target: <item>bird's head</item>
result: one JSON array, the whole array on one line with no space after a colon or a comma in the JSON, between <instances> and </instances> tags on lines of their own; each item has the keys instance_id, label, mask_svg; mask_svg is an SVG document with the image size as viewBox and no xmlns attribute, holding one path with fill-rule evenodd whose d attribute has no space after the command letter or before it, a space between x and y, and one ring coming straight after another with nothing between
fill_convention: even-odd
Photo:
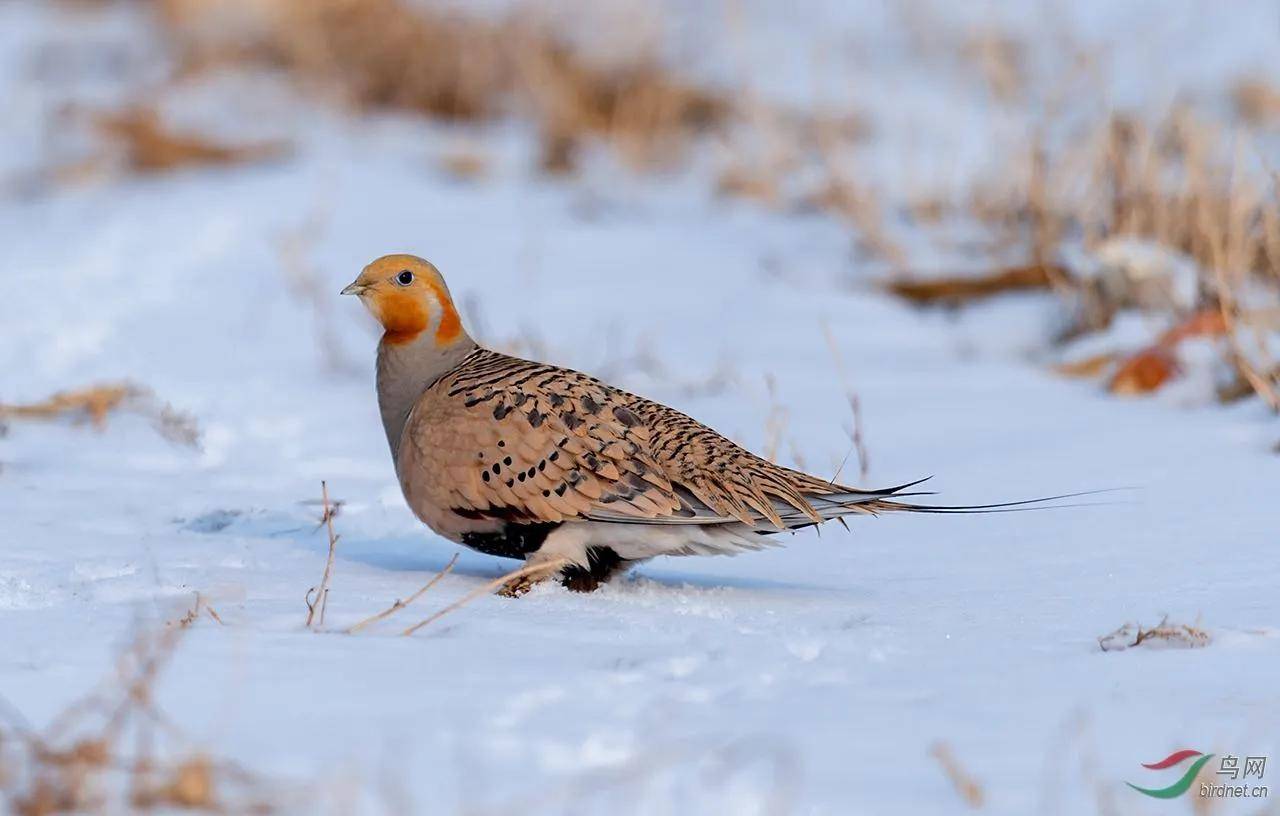
<instances>
[{"instance_id":1,"label":"bird's head","mask_svg":"<svg viewBox=\"0 0 1280 816\"><path fill-rule=\"evenodd\" d=\"M340 293L357 295L385 330L384 341L398 345L429 336L437 347L450 346L465 337L458 314L443 278L434 265L423 259L409 254L392 254L378 258L365 267L355 280Z\"/></svg>"}]
</instances>

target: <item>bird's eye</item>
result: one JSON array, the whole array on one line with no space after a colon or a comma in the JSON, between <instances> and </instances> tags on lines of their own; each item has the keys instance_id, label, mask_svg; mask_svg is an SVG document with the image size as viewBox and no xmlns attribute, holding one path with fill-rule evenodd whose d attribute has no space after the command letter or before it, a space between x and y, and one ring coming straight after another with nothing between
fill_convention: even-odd
<instances>
[{"instance_id":1,"label":"bird's eye","mask_svg":"<svg viewBox=\"0 0 1280 816\"><path fill-rule=\"evenodd\" d=\"M397 283L402 286L408 286L413 282L414 278L413 273L408 270L402 270L396 277Z\"/></svg>"}]
</instances>

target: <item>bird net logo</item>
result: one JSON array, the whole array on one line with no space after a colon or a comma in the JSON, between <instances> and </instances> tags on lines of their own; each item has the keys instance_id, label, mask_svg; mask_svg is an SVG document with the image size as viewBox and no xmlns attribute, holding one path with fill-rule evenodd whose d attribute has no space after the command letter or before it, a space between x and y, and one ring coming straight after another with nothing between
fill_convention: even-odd
<instances>
[{"instance_id":1,"label":"bird net logo","mask_svg":"<svg viewBox=\"0 0 1280 816\"><path fill-rule=\"evenodd\" d=\"M1207 754L1191 749L1183 749L1174 752L1158 762L1141 764L1143 768L1158 772L1173 768L1185 768L1178 779L1167 787L1145 787L1126 781L1129 787L1145 796L1161 799L1171 799L1183 796L1197 784L1196 795L1203 798L1260 798L1269 796L1268 786L1260 783L1266 771L1267 756L1251 756L1241 757L1229 754L1220 755L1213 775L1201 779L1201 772L1215 758L1216 754Z\"/></svg>"}]
</instances>

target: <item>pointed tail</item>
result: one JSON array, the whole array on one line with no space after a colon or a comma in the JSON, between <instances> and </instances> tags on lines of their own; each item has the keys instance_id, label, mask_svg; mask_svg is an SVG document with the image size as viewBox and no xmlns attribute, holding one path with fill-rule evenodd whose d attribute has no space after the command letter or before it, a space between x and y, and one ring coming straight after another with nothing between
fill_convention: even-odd
<instances>
[{"instance_id":1,"label":"pointed tail","mask_svg":"<svg viewBox=\"0 0 1280 816\"><path fill-rule=\"evenodd\" d=\"M872 490L847 489L818 496L806 496L824 520L837 519L853 514L878 514L882 512L901 512L943 514L979 514L1074 508L1107 505L1115 502L1068 502L1068 500L1113 493L1133 489L1125 487L1099 489L1074 492L1014 501L969 505L936 505L902 501L906 497L935 495L928 491L903 492L933 477L925 478L894 487Z\"/></svg>"}]
</instances>

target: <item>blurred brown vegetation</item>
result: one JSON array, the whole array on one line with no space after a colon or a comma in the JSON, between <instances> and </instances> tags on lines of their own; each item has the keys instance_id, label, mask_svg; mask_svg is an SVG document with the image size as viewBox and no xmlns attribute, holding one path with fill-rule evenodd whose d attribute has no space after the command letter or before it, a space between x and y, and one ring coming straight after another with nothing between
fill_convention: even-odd
<instances>
[{"instance_id":1,"label":"blurred brown vegetation","mask_svg":"<svg viewBox=\"0 0 1280 816\"><path fill-rule=\"evenodd\" d=\"M193 165L231 165L277 158L288 152L288 146L278 142L244 145L225 144L200 134L175 132L167 127L156 111L143 107L133 107L120 111L100 114L96 118L96 125L107 138L121 149L126 168L135 172L161 172Z\"/></svg>"},{"instance_id":2,"label":"blurred brown vegetation","mask_svg":"<svg viewBox=\"0 0 1280 816\"><path fill-rule=\"evenodd\" d=\"M495 20L394 0L156 0L163 23L177 46L187 73L223 64L252 64L285 71L305 85L337 96L346 103L362 109L395 109L453 121L479 121L515 113L536 121L543 143L542 168L556 173L571 170L578 148L587 137L601 137L636 164L665 163L694 135L723 124L732 107L725 97L686 81L664 66L656 53L647 50L610 63L587 56L553 31L551 24L529 11L520 10Z\"/></svg>"},{"instance_id":3,"label":"blurred brown vegetation","mask_svg":"<svg viewBox=\"0 0 1280 816\"><path fill-rule=\"evenodd\" d=\"M96 384L87 387L58 392L44 399L29 403L0 403L0 423L6 420L51 420L67 418L78 424L88 420L98 431L105 428L110 415L119 411L129 412L146 417L161 436L174 443L194 447L199 447L200 431L195 419L158 400L150 390L129 382Z\"/></svg>"},{"instance_id":4,"label":"blurred brown vegetation","mask_svg":"<svg viewBox=\"0 0 1280 816\"><path fill-rule=\"evenodd\" d=\"M1068 139L1054 125L1061 105L1046 105L1040 121L992 177L974 180L960 195L876 190L854 158L875 127L853 110L793 111L760 101L749 87L722 90L693 80L662 55L659 42L645 40L622 25L592 31L590 49L544 9L520 3L504 14L486 16L412 0L146 0L176 59L176 75L187 77L225 67L278 72L314 94L359 111L392 110L450 122L477 123L513 116L533 122L540 139L539 167L550 174L572 173L587 145L603 145L636 169L671 168L695 145L710 144L720 151L717 192L785 211L819 211L849 224L857 252L888 272L887 290L917 305L955 307L1010 291L1044 290L1061 299L1069 316L1060 335L1064 350L1081 337L1105 332L1119 313L1136 312L1162 321L1146 347L1113 349L1056 367L1066 375L1098 377L1115 393L1147 393L1180 376L1182 346L1190 337L1214 343L1222 360L1219 395L1226 400L1254 394L1279 411L1280 365L1270 356L1280 324L1280 185L1252 141L1280 118L1280 91L1265 77L1245 77L1220 91L1233 120L1179 103L1159 121L1115 111L1075 112ZM931 48L948 47L991 97L1010 108L1065 96L1029 67L1032 44L995 28L963 32L914 31L913 36ZM99 120L104 132L125 145L134 170L163 170L194 163L248 161L279 153L282 145L230 145L194 134L175 134L144 105ZM979 225L987 237L971 268L946 277L914 269L912 243L942 232L957 220ZM478 178L488 167L483 153L467 149L441 157L441 169L458 180ZM1207 311L1218 314L1212 331L1178 332ZM1086 68L1101 61L1082 50L1073 58ZM910 26L937 25L907 14ZM1134 241L1148 248L1144 259L1134 255ZM1081 266L1082 253L1102 269Z\"/></svg>"},{"instance_id":5,"label":"blurred brown vegetation","mask_svg":"<svg viewBox=\"0 0 1280 816\"><path fill-rule=\"evenodd\" d=\"M192 811L206 813L269 813L281 797L281 791L231 760L215 758L193 746L178 724L169 719L155 701L155 686L186 630L204 617L220 626L219 616L198 594L192 608L157 631L141 633L118 654L114 673L93 692L65 708L42 730L30 729L15 712L4 711L0 721L0 809L15 816L51 816L55 814Z\"/></svg>"}]
</instances>

